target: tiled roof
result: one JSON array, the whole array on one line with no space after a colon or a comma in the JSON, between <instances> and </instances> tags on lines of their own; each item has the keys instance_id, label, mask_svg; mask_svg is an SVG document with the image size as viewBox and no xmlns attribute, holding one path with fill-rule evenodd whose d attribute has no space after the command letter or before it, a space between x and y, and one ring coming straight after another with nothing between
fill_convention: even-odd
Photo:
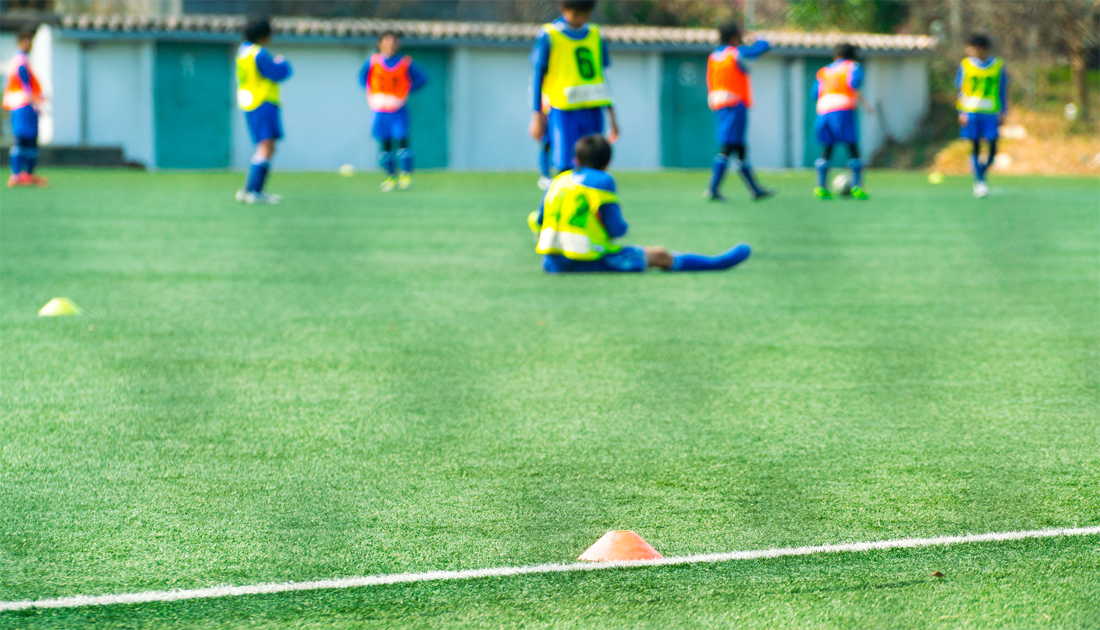
<instances>
[{"instance_id":1,"label":"tiled roof","mask_svg":"<svg viewBox=\"0 0 1100 630\"><path fill-rule=\"evenodd\" d=\"M271 22L277 35L298 37L351 38L373 38L388 30L398 30L408 39L435 41L529 42L535 39L540 25L509 23L358 19L276 18ZM60 26L66 30L99 32L152 33L162 32L237 35L243 29L245 17L233 15L203 15L157 16L122 15L104 16L80 14L60 16ZM811 33L776 31L761 31L754 34L768 40L775 48L800 49L827 49L843 42L851 43L866 51L925 51L934 48L939 41L934 37L919 35L884 35L860 33ZM717 32L713 29L633 26L602 26L602 34L612 44L666 46L671 48L709 46L717 44Z\"/></svg>"}]
</instances>

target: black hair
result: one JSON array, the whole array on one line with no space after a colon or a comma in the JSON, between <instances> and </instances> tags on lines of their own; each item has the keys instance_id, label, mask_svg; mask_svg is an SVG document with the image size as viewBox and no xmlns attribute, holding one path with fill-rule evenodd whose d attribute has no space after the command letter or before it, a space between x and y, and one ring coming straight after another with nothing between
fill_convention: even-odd
<instances>
[{"instance_id":1,"label":"black hair","mask_svg":"<svg viewBox=\"0 0 1100 630\"><path fill-rule=\"evenodd\" d=\"M741 29L737 23L731 21L722 24L718 27L719 37L719 45L725 45L733 38L740 38L741 34Z\"/></svg>"},{"instance_id":2,"label":"black hair","mask_svg":"<svg viewBox=\"0 0 1100 630\"><path fill-rule=\"evenodd\" d=\"M596 0L562 0L560 3L561 8L584 12L592 12L595 8L597 3Z\"/></svg>"},{"instance_id":3,"label":"black hair","mask_svg":"<svg viewBox=\"0 0 1100 630\"><path fill-rule=\"evenodd\" d=\"M603 170L609 165L612 157L612 148L604 136L597 134L581 137L575 144L575 155L579 166Z\"/></svg>"},{"instance_id":4,"label":"black hair","mask_svg":"<svg viewBox=\"0 0 1100 630\"><path fill-rule=\"evenodd\" d=\"M17 37L17 41L33 40L36 34L37 26L24 26L18 30Z\"/></svg>"},{"instance_id":5,"label":"black hair","mask_svg":"<svg viewBox=\"0 0 1100 630\"><path fill-rule=\"evenodd\" d=\"M836 46L834 50L834 54L841 59L854 61L856 58L857 48L853 44L847 43L841 43Z\"/></svg>"},{"instance_id":6,"label":"black hair","mask_svg":"<svg viewBox=\"0 0 1100 630\"><path fill-rule=\"evenodd\" d=\"M392 37L399 40L402 39L402 34L398 31L390 29L385 31L379 36L378 41L379 43L384 39L388 37Z\"/></svg>"},{"instance_id":7,"label":"black hair","mask_svg":"<svg viewBox=\"0 0 1100 630\"><path fill-rule=\"evenodd\" d=\"M987 35L979 33L975 33L970 35L967 40L966 44L973 47L987 50L992 48L992 43L991 38Z\"/></svg>"},{"instance_id":8,"label":"black hair","mask_svg":"<svg viewBox=\"0 0 1100 630\"><path fill-rule=\"evenodd\" d=\"M270 20L267 16L256 15L249 18L244 28L243 34L246 41L253 43L260 41L272 35L272 30Z\"/></svg>"}]
</instances>

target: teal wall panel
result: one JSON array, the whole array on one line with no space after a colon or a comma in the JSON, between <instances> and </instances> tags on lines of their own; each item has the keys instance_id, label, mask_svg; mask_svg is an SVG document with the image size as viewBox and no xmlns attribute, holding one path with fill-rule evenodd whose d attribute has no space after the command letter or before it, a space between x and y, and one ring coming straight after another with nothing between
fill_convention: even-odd
<instances>
[{"instance_id":1,"label":"teal wall panel","mask_svg":"<svg viewBox=\"0 0 1100 630\"><path fill-rule=\"evenodd\" d=\"M414 152L415 166L419 168L442 168L448 166L449 140L448 88L450 67L450 50L433 48L407 48L403 52L413 57L414 61L423 68L430 78L424 87L411 95L409 99L410 121L410 145Z\"/></svg>"},{"instance_id":2,"label":"teal wall panel","mask_svg":"<svg viewBox=\"0 0 1100 630\"><path fill-rule=\"evenodd\" d=\"M713 115L707 105L706 74L707 56L702 54L666 54L664 58L661 99L661 119L662 165L668 167L704 167L709 166L716 152Z\"/></svg>"},{"instance_id":3,"label":"teal wall panel","mask_svg":"<svg viewBox=\"0 0 1100 630\"><path fill-rule=\"evenodd\" d=\"M230 117L233 106L232 52L231 47L221 44L174 43L157 42L154 78L154 109L156 152L156 165L161 168L224 168L229 167L232 135Z\"/></svg>"}]
</instances>

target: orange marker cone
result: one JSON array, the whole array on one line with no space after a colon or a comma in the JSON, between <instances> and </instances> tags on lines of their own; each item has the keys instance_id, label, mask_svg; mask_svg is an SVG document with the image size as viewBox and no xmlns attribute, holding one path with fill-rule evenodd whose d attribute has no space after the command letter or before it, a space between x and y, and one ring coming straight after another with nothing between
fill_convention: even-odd
<instances>
[{"instance_id":1,"label":"orange marker cone","mask_svg":"<svg viewBox=\"0 0 1100 630\"><path fill-rule=\"evenodd\" d=\"M633 531L609 531L585 551L578 559L592 562L642 560L660 559L664 557Z\"/></svg>"}]
</instances>

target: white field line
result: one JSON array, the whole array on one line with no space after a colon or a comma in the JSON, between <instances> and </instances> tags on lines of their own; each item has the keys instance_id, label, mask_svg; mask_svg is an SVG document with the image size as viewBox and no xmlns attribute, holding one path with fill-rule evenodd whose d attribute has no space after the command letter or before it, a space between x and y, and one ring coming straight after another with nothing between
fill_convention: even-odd
<instances>
[{"instance_id":1,"label":"white field line","mask_svg":"<svg viewBox=\"0 0 1100 630\"><path fill-rule=\"evenodd\" d=\"M465 580L479 578L611 569L721 562L829 553L851 552L950 545L968 543L994 542L1069 536L1100 535L1100 527L1050 529L928 538L914 538L852 543L669 557L653 560L560 564L550 564L465 570L436 571L330 579L304 582L271 583L241 586L228 586L168 591L156 591L94 596L74 596L51 599L0 602L0 612L36 608L64 608L157 602L329 589L336 589L431 581Z\"/></svg>"}]
</instances>

